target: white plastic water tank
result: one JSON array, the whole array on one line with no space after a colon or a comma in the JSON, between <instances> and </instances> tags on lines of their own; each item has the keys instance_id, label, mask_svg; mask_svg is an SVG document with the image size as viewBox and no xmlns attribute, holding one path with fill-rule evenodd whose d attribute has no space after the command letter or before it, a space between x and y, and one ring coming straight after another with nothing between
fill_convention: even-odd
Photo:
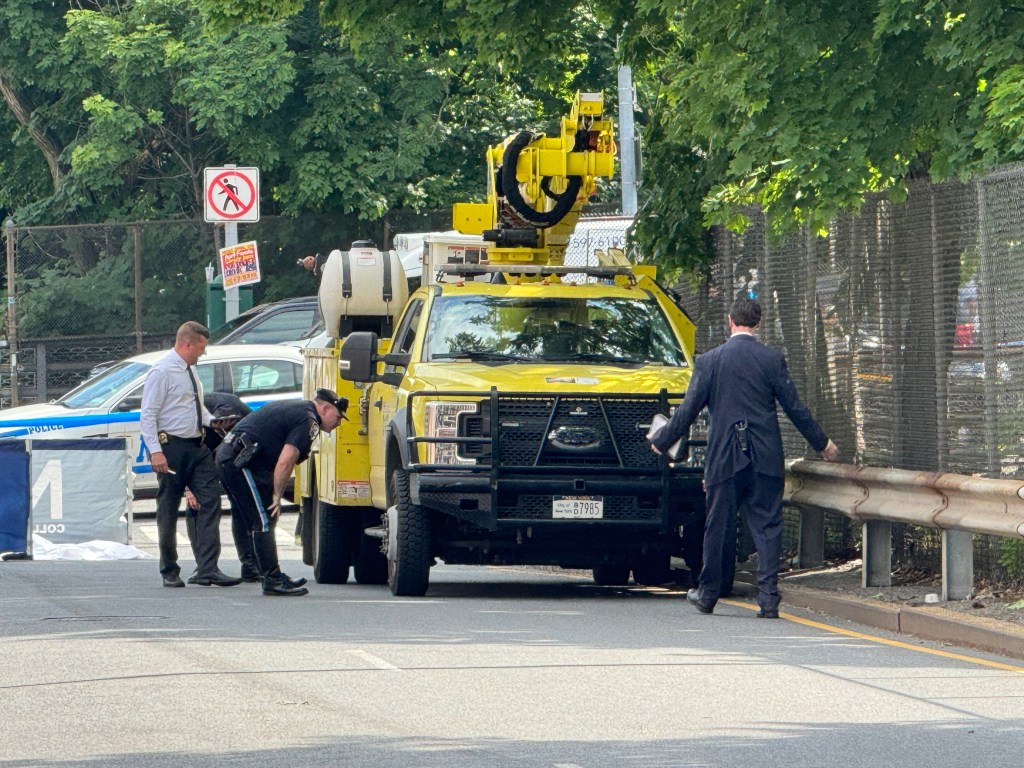
<instances>
[{"instance_id":1,"label":"white plastic water tank","mask_svg":"<svg viewBox=\"0 0 1024 768\"><path fill-rule=\"evenodd\" d=\"M340 334L342 318L390 316L395 321L408 300L408 285L401 261L395 251L382 252L374 247L354 246L349 252L335 250L330 253L323 269L319 293L320 308L329 334L336 339Z\"/></svg>"}]
</instances>

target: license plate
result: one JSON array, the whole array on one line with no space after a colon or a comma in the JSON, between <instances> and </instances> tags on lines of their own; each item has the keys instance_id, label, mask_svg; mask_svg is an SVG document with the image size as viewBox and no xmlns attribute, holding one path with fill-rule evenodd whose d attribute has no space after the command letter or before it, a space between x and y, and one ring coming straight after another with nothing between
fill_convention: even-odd
<instances>
[{"instance_id":1,"label":"license plate","mask_svg":"<svg viewBox=\"0 0 1024 768\"><path fill-rule=\"evenodd\" d=\"M552 503L552 517L558 519L603 519L603 496L555 496Z\"/></svg>"}]
</instances>

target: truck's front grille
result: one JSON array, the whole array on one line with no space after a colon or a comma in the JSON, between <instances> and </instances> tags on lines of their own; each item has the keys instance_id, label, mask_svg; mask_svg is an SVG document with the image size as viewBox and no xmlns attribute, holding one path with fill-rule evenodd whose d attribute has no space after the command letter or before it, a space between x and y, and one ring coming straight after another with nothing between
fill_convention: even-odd
<instances>
[{"instance_id":1,"label":"truck's front grille","mask_svg":"<svg viewBox=\"0 0 1024 768\"><path fill-rule=\"evenodd\" d=\"M496 441L502 467L606 466L611 467L656 468L659 459L650 449L645 436L654 414L665 411L665 407L655 398L560 396L503 396L497 398L498 409ZM491 401L485 401L479 414L464 414L459 421L459 435L466 437L489 437L492 423L490 412ZM489 464L492 454L492 444L469 442L459 446L459 455Z\"/></svg>"}]
</instances>

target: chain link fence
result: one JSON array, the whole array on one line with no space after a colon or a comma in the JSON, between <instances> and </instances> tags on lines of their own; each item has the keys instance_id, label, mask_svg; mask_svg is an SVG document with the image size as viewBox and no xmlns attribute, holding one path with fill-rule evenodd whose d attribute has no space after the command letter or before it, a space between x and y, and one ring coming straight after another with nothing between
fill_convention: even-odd
<instances>
[{"instance_id":1,"label":"chain link fence","mask_svg":"<svg viewBox=\"0 0 1024 768\"><path fill-rule=\"evenodd\" d=\"M192 220L117 224L5 228L4 232L14 288L13 323L8 321L4 336L15 329L17 381L11 381L13 343L0 348L0 407L43 402L59 396L80 383L97 364L152 350L170 347L176 327L189 318L206 322L207 287L204 267L218 262L218 249L223 246L223 227ZM252 287L254 304L316 293L318 279L296 263L303 256L349 246L356 239L369 239L386 247L399 231L449 228L450 212L416 213L399 210L374 223L329 216L265 217L256 224L239 225L239 241L257 241L262 281Z\"/></svg>"},{"instance_id":2,"label":"chain link fence","mask_svg":"<svg viewBox=\"0 0 1024 768\"><path fill-rule=\"evenodd\" d=\"M1019 202L1024 192L1024 167L1012 166L970 183L912 183L905 201L896 203L886 196L871 196L858 214L838 217L824 239L805 231L780 243L771 242L759 211L749 211L752 224L741 236L721 229L713 232L714 261L702 283L680 285L684 306L698 324L698 350L710 349L727 338L727 309L734 298L747 294L763 304L762 341L783 351L802 396L841 449L845 461L871 465L992 477L1024 478L1024 258L1024 213ZM894 559L902 569L937 571L942 551L936 532L896 524L893 533ZM842 516L830 516L828 543L831 556L848 556L859 545L860 527ZM1006 540L977 536L975 565L982 576L1005 577L998 560ZM785 419L786 454L792 458L804 456L809 447ZM786 525L789 546L796 549L795 517Z\"/></svg>"}]
</instances>

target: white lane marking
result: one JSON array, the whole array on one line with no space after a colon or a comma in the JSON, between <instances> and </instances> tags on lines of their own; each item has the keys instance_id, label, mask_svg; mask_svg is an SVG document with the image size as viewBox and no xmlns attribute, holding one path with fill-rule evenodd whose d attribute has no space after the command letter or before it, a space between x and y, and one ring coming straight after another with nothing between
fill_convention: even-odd
<instances>
[{"instance_id":1,"label":"white lane marking","mask_svg":"<svg viewBox=\"0 0 1024 768\"><path fill-rule=\"evenodd\" d=\"M377 669L393 671L403 671L398 667L393 665L381 658L362 650L349 650L348 653L359 658Z\"/></svg>"},{"instance_id":2,"label":"white lane marking","mask_svg":"<svg viewBox=\"0 0 1024 768\"><path fill-rule=\"evenodd\" d=\"M569 763L555 763L552 768L583 768L577 764Z\"/></svg>"}]
</instances>

